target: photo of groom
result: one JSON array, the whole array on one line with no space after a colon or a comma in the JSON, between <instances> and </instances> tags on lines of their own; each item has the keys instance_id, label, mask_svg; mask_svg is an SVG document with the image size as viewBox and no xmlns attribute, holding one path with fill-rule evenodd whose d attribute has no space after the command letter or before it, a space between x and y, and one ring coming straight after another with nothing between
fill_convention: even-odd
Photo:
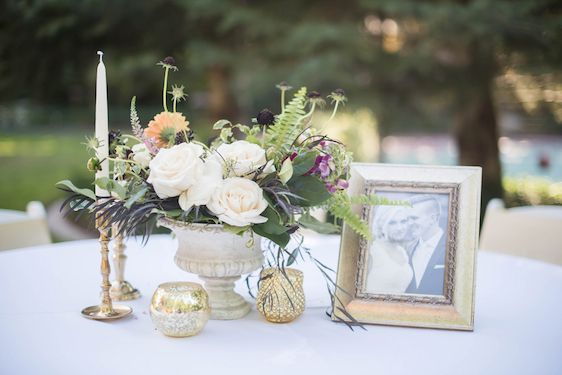
<instances>
[{"instance_id":1,"label":"photo of groom","mask_svg":"<svg viewBox=\"0 0 562 375\"><path fill-rule=\"evenodd\" d=\"M409 233L411 240L406 246L410 264L413 270L413 278L404 293L416 294L439 295L443 295L445 262L446 237L444 231L440 226L441 206L438 200L432 195L419 195L411 198L412 209L409 216Z\"/></svg>"},{"instance_id":2,"label":"photo of groom","mask_svg":"<svg viewBox=\"0 0 562 375\"><path fill-rule=\"evenodd\" d=\"M410 206L382 206L375 209L371 220L373 233L375 238L369 249L365 282L365 292L373 294L406 294L440 296L444 295L445 260L447 237L448 212L449 194L435 193L380 192L379 194L388 198L406 201Z\"/></svg>"}]
</instances>

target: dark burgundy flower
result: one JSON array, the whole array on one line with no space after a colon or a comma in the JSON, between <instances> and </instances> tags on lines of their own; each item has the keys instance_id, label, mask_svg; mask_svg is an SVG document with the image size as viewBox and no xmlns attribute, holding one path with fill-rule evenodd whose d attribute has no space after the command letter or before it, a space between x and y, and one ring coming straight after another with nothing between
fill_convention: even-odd
<instances>
[{"instance_id":1,"label":"dark burgundy flower","mask_svg":"<svg viewBox=\"0 0 562 375\"><path fill-rule=\"evenodd\" d=\"M258 114L256 118L258 124L264 126L271 125L274 123L275 119L275 115L270 110L266 108L267 109L262 109Z\"/></svg>"}]
</instances>

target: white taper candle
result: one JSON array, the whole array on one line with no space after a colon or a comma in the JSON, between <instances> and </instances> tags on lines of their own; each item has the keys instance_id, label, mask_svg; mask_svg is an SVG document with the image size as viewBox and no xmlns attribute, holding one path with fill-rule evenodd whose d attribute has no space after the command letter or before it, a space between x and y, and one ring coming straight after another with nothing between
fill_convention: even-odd
<instances>
[{"instance_id":1,"label":"white taper candle","mask_svg":"<svg viewBox=\"0 0 562 375\"><path fill-rule=\"evenodd\" d=\"M107 159L109 153L108 136L108 111L107 94L106 71L102 58L104 52L98 51L100 61L97 67L96 90L95 130L95 136L99 143L96 153L99 160L104 160L101 164L103 170L96 172L95 177L96 179L102 177L109 177L109 163ZM107 196L109 195L107 191L97 186L95 188L95 192L97 196Z\"/></svg>"}]
</instances>

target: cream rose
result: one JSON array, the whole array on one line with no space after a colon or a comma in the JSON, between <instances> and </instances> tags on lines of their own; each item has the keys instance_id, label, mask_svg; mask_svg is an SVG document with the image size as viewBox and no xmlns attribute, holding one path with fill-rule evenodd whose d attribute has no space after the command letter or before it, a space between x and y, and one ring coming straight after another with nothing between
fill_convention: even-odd
<instances>
[{"instance_id":1,"label":"cream rose","mask_svg":"<svg viewBox=\"0 0 562 375\"><path fill-rule=\"evenodd\" d=\"M220 145L215 152L216 158L225 165L229 171L229 177L241 177L252 178L254 172L267 163L265 150L258 145L243 140L239 140L229 144L225 143ZM271 169L272 163L265 168L267 169Z\"/></svg>"},{"instance_id":2,"label":"cream rose","mask_svg":"<svg viewBox=\"0 0 562 375\"><path fill-rule=\"evenodd\" d=\"M182 210L186 211L194 206L207 205L212 195L221 182L223 173L222 164L211 158L206 160L204 164L203 172L197 180L197 183L191 186L185 191L180 194L178 202Z\"/></svg>"},{"instance_id":3,"label":"cream rose","mask_svg":"<svg viewBox=\"0 0 562 375\"><path fill-rule=\"evenodd\" d=\"M263 196L263 192L259 185L253 181L248 179L237 177L230 178L226 178L214 192L209 203L207 204L207 208L217 216L223 222L233 226L243 227L252 224L264 223L269 219L259 215L269 206Z\"/></svg>"},{"instance_id":4,"label":"cream rose","mask_svg":"<svg viewBox=\"0 0 562 375\"><path fill-rule=\"evenodd\" d=\"M152 184L158 196L163 199L166 198L178 196L199 182L199 180L204 173L204 163L200 157L204 154L204 149L199 145L191 143L182 143L167 149L161 149L155 157L149 162L150 172L147 181Z\"/></svg>"},{"instance_id":5,"label":"cream rose","mask_svg":"<svg viewBox=\"0 0 562 375\"><path fill-rule=\"evenodd\" d=\"M132 146L132 150L133 154L132 157L133 161L137 162L143 168L144 168L148 167L151 160L151 155L149 151L144 143L139 143Z\"/></svg>"}]
</instances>

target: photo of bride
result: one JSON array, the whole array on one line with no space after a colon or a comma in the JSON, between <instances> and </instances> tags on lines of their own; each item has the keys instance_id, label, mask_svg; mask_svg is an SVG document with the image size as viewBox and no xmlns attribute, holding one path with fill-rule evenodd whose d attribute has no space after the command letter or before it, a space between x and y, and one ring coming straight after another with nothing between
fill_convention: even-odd
<instances>
[{"instance_id":1,"label":"photo of bride","mask_svg":"<svg viewBox=\"0 0 562 375\"><path fill-rule=\"evenodd\" d=\"M445 260L447 237L448 212L449 194L443 193L435 193L377 192L381 196L408 202L411 206L378 206L372 213L370 220L374 237L367 254L367 266L365 280L365 292L371 294L407 294L440 296L444 294Z\"/></svg>"}]
</instances>

